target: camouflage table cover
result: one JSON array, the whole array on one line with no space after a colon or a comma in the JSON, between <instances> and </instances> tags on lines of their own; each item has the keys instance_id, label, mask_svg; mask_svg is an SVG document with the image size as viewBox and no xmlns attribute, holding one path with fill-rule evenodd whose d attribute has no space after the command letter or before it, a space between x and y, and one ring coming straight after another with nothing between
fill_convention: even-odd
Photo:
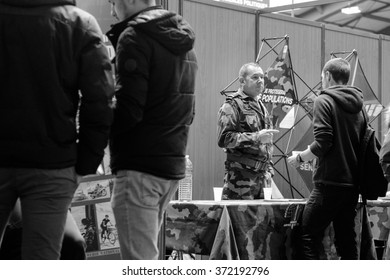
<instances>
[{"instance_id":1,"label":"camouflage table cover","mask_svg":"<svg viewBox=\"0 0 390 280\"><path fill-rule=\"evenodd\" d=\"M232 200L216 202L212 201L195 201L187 202L171 201L166 213L165 238L166 248L174 250L178 250L188 253L194 253L204 255L208 255L210 259L302 259L299 240L299 219L305 204L304 200L285 199L272 201L256 200L252 201ZM390 223L388 218L390 202L385 206L384 202L370 201L368 206L369 218L374 237L387 240ZM323 241L322 259L338 259L335 248L333 227L331 226L326 230ZM357 215L357 232L360 227L361 216Z\"/></svg>"},{"instance_id":2,"label":"camouflage table cover","mask_svg":"<svg viewBox=\"0 0 390 280\"><path fill-rule=\"evenodd\" d=\"M373 236L374 239L379 240L384 240L386 245L385 253L384 254L383 259L390 260L390 234L389 236L390 228L390 199L383 198L383 200L367 201L368 208L369 219Z\"/></svg>"}]
</instances>

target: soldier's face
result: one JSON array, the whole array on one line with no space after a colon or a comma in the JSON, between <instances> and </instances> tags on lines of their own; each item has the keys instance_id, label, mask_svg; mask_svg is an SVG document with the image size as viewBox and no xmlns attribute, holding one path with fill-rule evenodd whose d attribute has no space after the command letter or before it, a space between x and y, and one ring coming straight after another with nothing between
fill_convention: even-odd
<instances>
[{"instance_id":1,"label":"soldier's face","mask_svg":"<svg viewBox=\"0 0 390 280\"><path fill-rule=\"evenodd\" d=\"M256 67L250 66L252 67L248 68L248 73L243 82L243 90L248 96L255 97L264 91L264 75L263 71L260 67Z\"/></svg>"}]
</instances>

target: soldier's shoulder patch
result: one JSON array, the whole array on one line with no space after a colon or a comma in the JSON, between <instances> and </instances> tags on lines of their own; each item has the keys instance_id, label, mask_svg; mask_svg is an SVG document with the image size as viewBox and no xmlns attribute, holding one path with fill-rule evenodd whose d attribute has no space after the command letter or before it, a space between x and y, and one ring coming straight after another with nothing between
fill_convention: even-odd
<instances>
[{"instance_id":1,"label":"soldier's shoulder patch","mask_svg":"<svg viewBox=\"0 0 390 280\"><path fill-rule=\"evenodd\" d=\"M220 113L222 113L226 115L230 115L234 113L234 111L231 103L227 102L226 102L221 106L220 111Z\"/></svg>"},{"instance_id":2,"label":"soldier's shoulder patch","mask_svg":"<svg viewBox=\"0 0 390 280\"><path fill-rule=\"evenodd\" d=\"M225 103L230 104L232 106L236 106L236 101L234 100L238 99L234 97L236 96L228 96L225 101Z\"/></svg>"}]
</instances>

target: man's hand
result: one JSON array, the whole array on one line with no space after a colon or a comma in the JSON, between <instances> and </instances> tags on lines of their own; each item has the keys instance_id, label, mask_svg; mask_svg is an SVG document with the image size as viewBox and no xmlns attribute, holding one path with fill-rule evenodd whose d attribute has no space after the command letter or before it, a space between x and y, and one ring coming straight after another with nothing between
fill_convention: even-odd
<instances>
[{"instance_id":1,"label":"man's hand","mask_svg":"<svg viewBox=\"0 0 390 280\"><path fill-rule=\"evenodd\" d=\"M262 144L272 143L273 137L273 133L277 133L280 131L273 129L263 129L257 132L256 131L257 136L257 140Z\"/></svg>"},{"instance_id":2,"label":"man's hand","mask_svg":"<svg viewBox=\"0 0 390 280\"><path fill-rule=\"evenodd\" d=\"M287 162L294 167L297 168L301 165L302 162L299 161L298 156L301 152L295 152L295 153L293 152L292 156L291 156L287 158Z\"/></svg>"}]
</instances>

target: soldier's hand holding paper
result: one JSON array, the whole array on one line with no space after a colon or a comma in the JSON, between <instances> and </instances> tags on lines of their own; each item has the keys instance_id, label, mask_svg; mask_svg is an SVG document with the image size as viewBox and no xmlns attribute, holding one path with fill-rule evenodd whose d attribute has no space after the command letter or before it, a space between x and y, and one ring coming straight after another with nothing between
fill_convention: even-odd
<instances>
[{"instance_id":1,"label":"soldier's hand holding paper","mask_svg":"<svg viewBox=\"0 0 390 280\"><path fill-rule=\"evenodd\" d=\"M263 144L272 143L273 137L273 133L278 133L279 131L280 130L272 129L263 129L257 132L258 141L262 143Z\"/></svg>"}]
</instances>

